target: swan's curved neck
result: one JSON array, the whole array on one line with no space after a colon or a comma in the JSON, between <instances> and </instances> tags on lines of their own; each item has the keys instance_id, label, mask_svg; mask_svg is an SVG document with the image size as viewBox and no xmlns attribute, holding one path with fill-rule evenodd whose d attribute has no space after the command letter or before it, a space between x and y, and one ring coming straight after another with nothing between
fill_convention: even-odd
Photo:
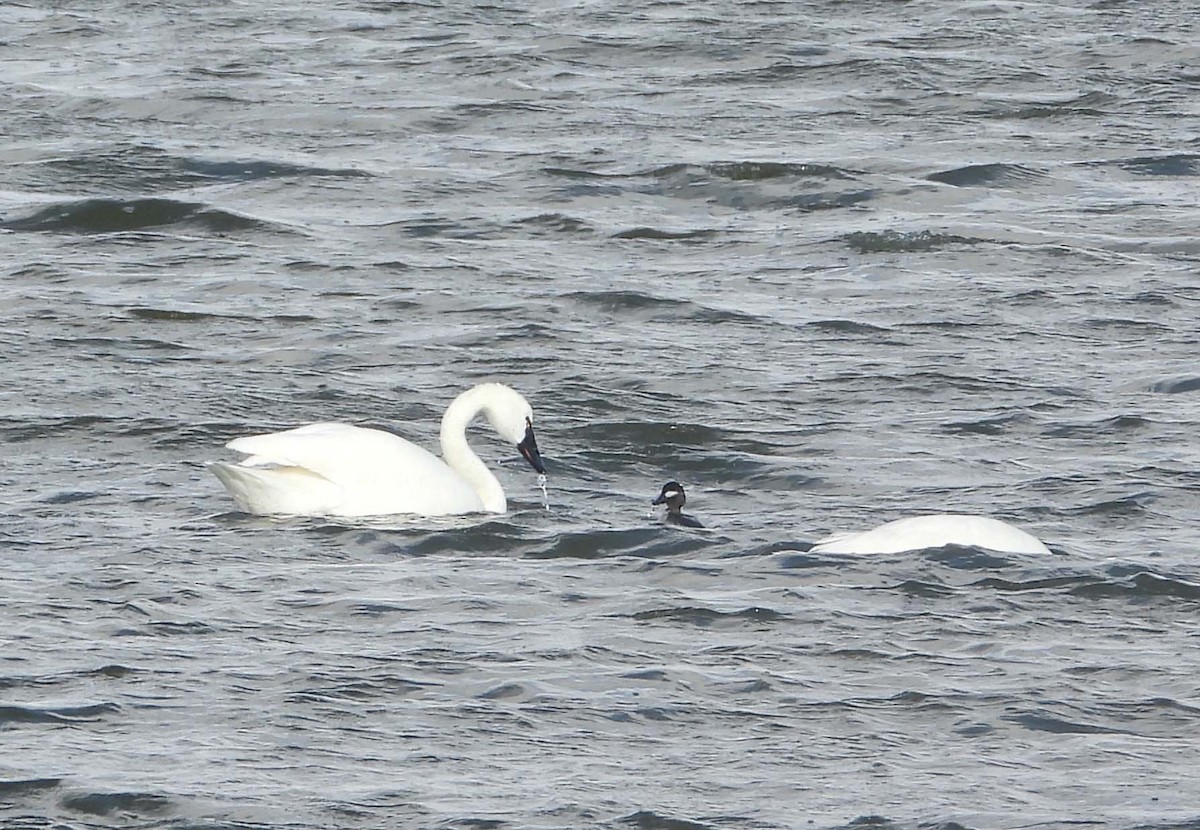
<instances>
[{"instance_id":1,"label":"swan's curved neck","mask_svg":"<svg viewBox=\"0 0 1200 830\"><path fill-rule=\"evenodd\" d=\"M500 513L506 512L507 506L506 497L499 481L467 443L466 428L476 415L488 407L489 401L486 388L475 388L461 394L452 402L443 415L440 430L440 442L444 461L467 481L479 496L485 510Z\"/></svg>"}]
</instances>

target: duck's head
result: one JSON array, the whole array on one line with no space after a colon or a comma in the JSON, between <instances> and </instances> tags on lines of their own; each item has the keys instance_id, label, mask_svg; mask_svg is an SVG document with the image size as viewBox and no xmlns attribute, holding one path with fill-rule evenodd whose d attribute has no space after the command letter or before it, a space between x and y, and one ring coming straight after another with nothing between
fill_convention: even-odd
<instances>
[{"instance_id":1,"label":"duck's head","mask_svg":"<svg viewBox=\"0 0 1200 830\"><path fill-rule=\"evenodd\" d=\"M669 510L678 511L682 509L686 501L686 496L683 488L677 481L670 481L663 486L659 496L652 501L652 505L666 504Z\"/></svg>"}]
</instances>

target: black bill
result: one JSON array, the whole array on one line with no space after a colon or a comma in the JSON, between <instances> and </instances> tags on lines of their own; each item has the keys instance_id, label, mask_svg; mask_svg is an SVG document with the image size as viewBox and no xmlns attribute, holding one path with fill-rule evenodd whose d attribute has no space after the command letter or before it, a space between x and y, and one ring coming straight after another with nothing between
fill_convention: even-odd
<instances>
[{"instance_id":1,"label":"black bill","mask_svg":"<svg viewBox=\"0 0 1200 830\"><path fill-rule=\"evenodd\" d=\"M545 468L538 449L532 425L528 421L524 439L516 446L519 452L533 468L538 474L545 474Z\"/></svg>"}]
</instances>

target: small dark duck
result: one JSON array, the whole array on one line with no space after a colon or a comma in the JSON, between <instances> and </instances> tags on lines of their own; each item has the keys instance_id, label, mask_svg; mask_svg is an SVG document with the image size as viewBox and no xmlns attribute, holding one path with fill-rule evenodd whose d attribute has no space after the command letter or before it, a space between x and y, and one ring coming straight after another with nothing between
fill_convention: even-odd
<instances>
[{"instance_id":1,"label":"small dark duck","mask_svg":"<svg viewBox=\"0 0 1200 830\"><path fill-rule=\"evenodd\" d=\"M653 505L667 504L666 520L670 523L692 528L703 528L703 524L696 519L683 513L682 509L686 502L686 496L683 488L678 482L670 481L664 485L659 496L652 501Z\"/></svg>"}]
</instances>

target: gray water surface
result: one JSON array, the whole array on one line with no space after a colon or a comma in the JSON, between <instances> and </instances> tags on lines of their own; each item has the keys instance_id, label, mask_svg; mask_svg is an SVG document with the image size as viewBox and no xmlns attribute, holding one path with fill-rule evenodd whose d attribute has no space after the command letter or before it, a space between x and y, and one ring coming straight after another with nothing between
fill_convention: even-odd
<instances>
[{"instance_id":1,"label":"gray water surface","mask_svg":"<svg viewBox=\"0 0 1200 830\"><path fill-rule=\"evenodd\" d=\"M786 828L1200 828L1200 570L1197 566L1200 270L1200 32L1189 2L860 3L272 4L248 3L29 3L0 5L0 550L6 571L0 614L0 818L5 827L38 828ZM330 419L388 428L434 450L439 415L457 392L483 379L507 382L531 399L549 475L549 510L526 464L480 425L471 438L505 483L511 511L503 516L351 523L244 516L205 469L232 437ZM1041 537L1051 558L954 548L866 558L807 553L823 535L938 510L996 515ZM668 479L683 482L702 532L666 526L650 501Z\"/></svg>"}]
</instances>

